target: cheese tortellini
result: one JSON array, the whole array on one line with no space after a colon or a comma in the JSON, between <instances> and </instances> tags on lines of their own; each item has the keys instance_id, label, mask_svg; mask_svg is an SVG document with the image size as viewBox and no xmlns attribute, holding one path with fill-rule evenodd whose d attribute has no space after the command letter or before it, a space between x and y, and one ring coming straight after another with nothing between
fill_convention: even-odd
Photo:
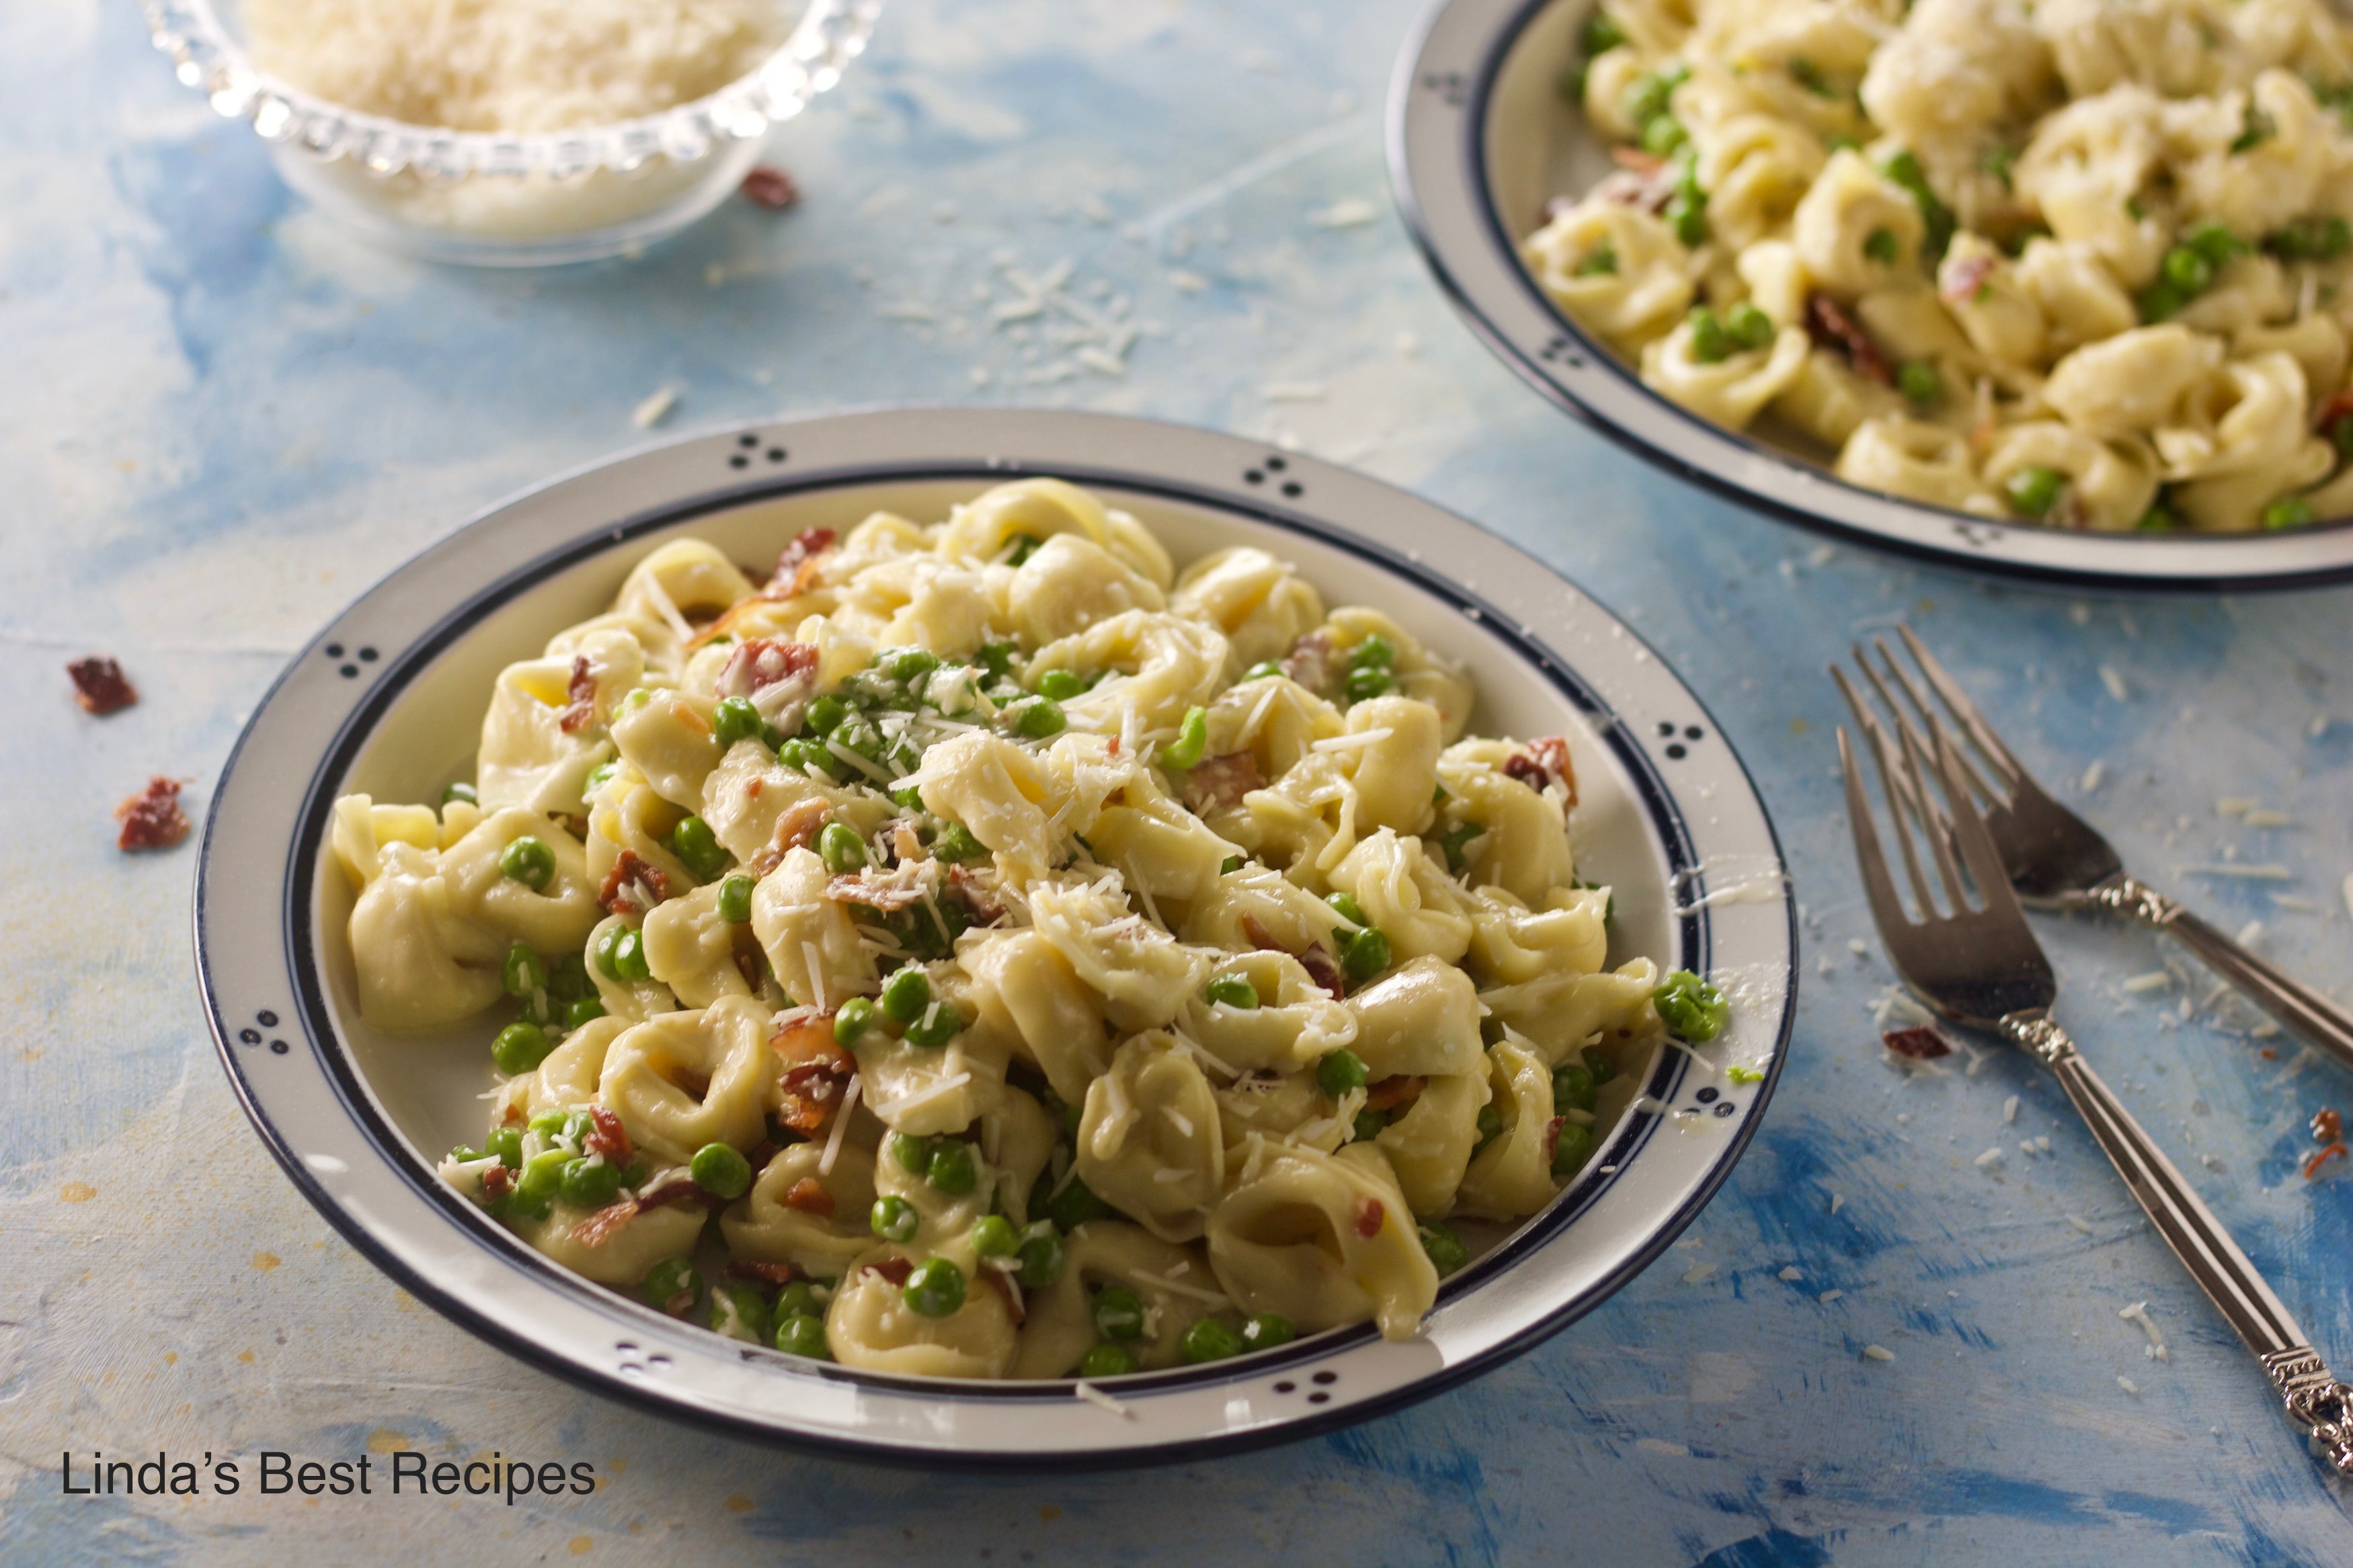
<instances>
[{"instance_id":1,"label":"cheese tortellini","mask_svg":"<svg viewBox=\"0 0 2353 1568\"><path fill-rule=\"evenodd\" d=\"M1521 251L1546 294L1665 398L1719 426L1757 432L1853 485L1980 517L2111 533L2280 530L2346 515L2353 488L2353 26L2324 0L1938 0L1832 6L1815 0L1599 0L1580 37L1575 96L1620 166L1580 198L1557 198Z\"/></svg>"},{"instance_id":2,"label":"cheese tortellini","mask_svg":"<svg viewBox=\"0 0 2353 1568\"><path fill-rule=\"evenodd\" d=\"M723 1334L875 1373L954 1378L1098 1378L1218 1359L1354 1323L1411 1336L1449 1274L1575 1180L1630 1098L1662 1032L1649 959L1609 961L1609 892L1579 879L1567 823L1577 795L1569 741L1470 735L1477 693L1462 668L1387 614L1327 603L1291 562L1248 545L1178 563L1139 521L1071 484L1035 479L993 488L929 526L891 514L792 539L765 584L702 542L672 540L639 560L612 607L501 674L488 700L475 780L447 786L438 808L348 796L336 805L332 849L353 886L348 976L364 1021L391 1037L494 1032L489 1135L442 1161L443 1179L563 1268ZM2168 457L2225 483L2239 427L2329 347L2281 340L2257 382L2209 388L2169 435ZM2082 476L2154 473L2119 439L2075 437ZM1810 352L1794 326L1740 368L1756 385L1791 374Z\"/></svg>"}]
</instances>

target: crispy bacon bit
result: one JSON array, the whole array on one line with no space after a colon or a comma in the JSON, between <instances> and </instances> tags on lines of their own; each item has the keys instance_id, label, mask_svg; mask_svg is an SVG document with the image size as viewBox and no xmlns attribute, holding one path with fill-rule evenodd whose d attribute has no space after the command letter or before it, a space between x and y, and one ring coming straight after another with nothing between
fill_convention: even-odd
<instances>
[{"instance_id":1,"label":"crispy bacon bit","mask_svg":"<svg viewBox=\"0 0 2353 1568\"><path fill-rule=\"evenodd\" d=\"M638 1215L645 1205L642 1199L622 1199L590 1215L574 1228L572 1237L579 1246L593 1248L603 1245Z\"/></svg>"},{"instance_id":2,"label":"crispy bacon bit","mask_svg":"<svg viewBox=\"0 0 2353 1568\"><path fill-rule=\"evenodd\" d=\"M1380 1199L1365 1196L1356 1199L1352 1209L1352 1226L1357 1237L1368 1240L1378 1237L1386 1218L1386 1207Z\"/></svg>"},{"instance_id":3,"label":"crispy bacon bit","mask_svg":"<svg viewBox=\"0 0 2353 1568\"><path fill-rule=\"evenodd\" d=\"M2342 1121L2340 1113L2333 1108L2324 1108L2314 1115L2309 1125L2314 1142L2324 1144L2338 1141L2342 1136Z\"/></svg>"},{"instance_id":4,"label":"crispy bacon bit","mask_svg":"<svg viewBox=\"0 0 2353 1568\"><path fill-rule=\"evenodd\" d=\"M1410 1103L1419 1098L1426 1088L1427 1079L1421 1076L1394 1075L1371 1085L1368 1089L1365 1109L1371 1110L1387 1110Z\"/></svg>"},{"instance_id":5,"label":"crispy bacon bit","mask_svg":"<svg viewBox=\"0 0 2353 1568\"><path fill-rule=\"evenodd\" d=\"M1556 1151L1559 1134L1567 1119L1563 1115L1551 1118L1546 1123L1543 1137L1543 1149L1546 1164L1548 1169Z\"/></svg>"},{"instance_id":6,"label":"crispy bacon bit","mask_svg":"<svg viewBox=\"0 0 2353 1568\"><path fill-rule=\"evenodd\" d=\"M118 837L118 847L126 852L167 848L181 843L191 828L177 801L183 786L175 780L157 775L151 778L143 792L122 800L114 810L115 818L122 825Z\"/></svg>"},{"instance_id":7,"label":"crispy bacon bit","mask_svg":"<svg viewBox=\"0 0 2353 1568\"><path fill-rule=\"evenodd\" d=\"M728 1277L777 1285L791 1284L798 1276L798 1271L789 1262L769 1262L744 1260L730 1261L725 1271Z\"/></svg>"},{"instance_id":8,"label":"crispy bacon bit","mask_svg":"<svg viewBox=\"0 0 2353 1568\"><path fill-rule=\"evenodd\" d=\"M815 528L802 531L782 551L775 572L760 595L770 600L787 600L808 591L815 584L819 559L835 546L837 536L832 529Z\"/></svg>"},{"instance_id":9,"label":"crispy bacon bit","mask_svg":"<svg viewBox=\"0 0 2353 1568\"><path fill-rule=\"evenodd\" d=\"M1026 1306L1018 1282L1004 1268L984 1268L979 1271L982 1280L994 1289L1006 1304L1012 1324L1018 1328L1026 1321Z\"/></svg>"},{"instance_id":10,"label":"crispy bacon bit","mask_svg":"<svg viewBox=\"0 0 2353 1568\"><path fill-rule=\"evenodd\" d=\"M2266 1061L2274 1061L2278 1060L2276 1048L2268 1046L2261 1047L2258 1054Z\"/></svg>"},{"instance_id":11,"label":"crispy bacon bit","mask_svg":"<svg viewBox=\"0 0 2353 1568\"><path fill-rule=\"evenodd\" d=\"M1975 299L1996 267L1996 259L1988 254L1949 258L1939 269L1938 287L1941 299L1948 304L1961 304Z\"/></svg>"},{"instance_id":12,"label":"crispy bacon bit","mask_svg":"<svg viewBox=\"0 0 2353 1568\"><path fill-rule=\"evenodd\" d=\"M494 1201L503 1197L512 1191L514 1184L513 1173L502 1163L495 1163L484 1172L481 1182L483 1195Z\"/></svg>"},{"instance_id":13,"label":"crispy bacon bit","mask_svg":"<svg viewBox=\"0 0 2353 1568\"><path fill-rule=\"evenodd\" d=\"M755 878L764 878L774 870L793 849L810 847L831 816L831 806L827 800L814 796L789 808L778 817L770 843L753 860L751 868Z\"/></svg>"},{"instance_id":14,"label":"crispy bacon bit","mask_svg":"<svg viewBox=\"0 0 2353 1568\"><path fill-rule=\"evenodd\" d=\"M594 1130L582 1141L583 1153L603 1155L608 1163L625 1167L630 1163L634 1152L630 1139L619 1120L613 1112L602 1106L593 1106L589 1109Z\"/></svg>"},{"instance_id":15,"label":"crispy bacon bit","mask_svg":"<svg viewBox=\"0 0 2353 1568\"><path fill-rule=\"evenodd\" d=\"M1951 1047L1937 1030L1931 1026L1915 1026L1883 1032L1882 1037L1884 1047L1894 1055L1913 1060L1926 1060L1951 1055Z\"/></svg>"},{"instance_id":16,"label":"crispy bacon bit","mask_svg":"<svg viewBox=\"0 0 2353 1568\"><path fill-rule=\"evenodd\" d=\"M559 727L565 734L576 734L593 723L596 718L596 682L586 657L575 657L567 688L568 705L559 715Z\"/></svg>"},{"instance_id":17,"label":"crispy bacon bit","mask_svg":"<svg viewBox=\"0 0 2353 1568\"><path fill-rule=\"evenodd\" d=\"M640 1210L703 1202L706 1194L681 1168L670 1173L658 1185L639 1192L636 1203Z\"/></svg>"},{"instance_id":18,"label":"crispy bacon bit","mask_svg":"<svg viewBox=\"0 0 2353 1568\"><path fill-rule=\"evenodd\" d=\"M1563 737L1554 736L1533 739L1521 750L1505 760L1504 773L1542 794L1555 779L1561 783L1566 792L1566 806L1572 809L1577 804L1577 786L1567 744Z\"/></svg>"},{"instance_id":19,"label":"crispy bacon bit","mask_svg":"<svg viewBox=\"0 0 2353 1568\"><path fill-rule=\"evenodd\" d=\"M856 872L828 878L825 896L835 902L864 906L891 913L923 902L931 879L921 874L924 868L936 868L936 862L926 859L908 862L887 871L870 867Z\"/></svg>"},{"instance_id":20,"label":"crispy bacon bit","mask_svg":"<svg viewBox=\"0 0 2353 1568\"><path fill-rule=\"evenodd\" d=\"M1005 908L994 892L979 882L976 872L965 865L949 867L945 895L964 906L975 927L997 926L1005 918Z\"/></svg>"},{"instance_id":21,"label":"crispy bacon bit","mask_svg":"<svg viewBox=\"0 0 2353 1568\"><path fill-rule=\"evenodd\" d=\"M785 1066L780 1080L779 1121L794 1131L807 1135L822 1128L843 1096L843 1089L856 1069L855 1059L836 1042L831 1014L811 1015L785 1026L768 1043Z\"/></svg>"},{"instance_id":22,"label":"crispy bacon bit","mask_svg":"<svg viewBox=\"0 0 2353 1568\"><path fill-rule=\"evenodd\" d=\"M1344 973L1332 954L1319 942L1311 944L1296 956L1313 982L1335 997L1345 996L1347 988Z\"/></svg>"},{"instance_id":23,"label":"crispy bacon bit","mask_svg":"<svg viewBox=\"0 0 2353 1568\"><path fill-rule=\"evenodd\" d=\"M113 658L96 655L70 662L66 668L75 688L77 701L85 711L98 717L108 715L137 703L138 695Z\"/></svg>"},{"instance_id":24,"label":"crispy bacon bit","mask_svg":"<svg viewBox=\"0 0 2353 1568\"><path fill-rule=\"evenodd\" d=\"M1813 341L1837 349L1845 354L1856 374L1881 384L1889 384L1893 379L1883 355L1866 331L1843 309L1827 296L1817 292L1807 299L1805 324Z\"/></svg>"},{"instance_id":25,"label":"crispy bacon bit","mask_svg":"<svg viewBox=\"0 0 2353 1568\"><path fill-rule=\"evenodd\" d=\"M1297 639L1290 654L1282 662L1283 673L1298 684L1311 690L1322 692L1331 679L1334 640L1328 632L1319 630L1303 635Z\"/></svg>"},{"instance_id":26,"label":"crispy bacon bit","mask_svg":"<svg viewBox=\"0 0 2353 1568\"><path fill-rule=\"evenodd\" d=\"M741 187L742 195L754 205L772 211L788 210L800 203L801 195L796 184L785 171L771 165L754 166L745 176Z\"/></svg>"},{"instance_id":27,"label":"crispy bacon bit","mask_svg":"<svg viewBox=\"0 0 2353 1568\"><path fill-rule=\"evenodd\" d=\"M1240 922L1243 932L1256 949L1262 951L1288 951L1272 935L1255 914L1244 913Z\"/></svg>"},{"instance_id":28,"label":"crispy bacon bit","mask_svg":"<svg viewBox=\"0 0 2353 1568\"><path fill-rule=\"evenodd\" d=\"M1620 168L1643 176L1654 174L1665 166L1665 159L1638 148L1627 145L1612 145L1609 151L1610 159Z\"/></svg>"},{"instance_id":29,"label":"crispy bacon bit","mask_svg":"<svg viewBox=\"0 0 2353 1568\"><path fill-rule=\"evenodd\" d=\"M900 1257L893 1257L866 1265L868 1271L879 1275L894 1286L903 1287L913 1271L913 1266L912 1259Z\"/></svg>"},{"instance_id":30,"label":"crispy bacon bit","mask_svg":"<svg viewBox=\"0 0 2353 1568\"><path fill-rule=\"evenodd\" d=\"M2302 1168L2303 1174L2306 1180L2314 1179L2327 1163L2333 1159L2346 1157L2348 1152L2346 1142L2337 1141L2318 1151L2306 1161Z\"/></svg>"},{"instance_id":31,"label":"crispy bacon bit","mask_svg":"<svg viewBox=\"0 0 2353 1568\"><path fill-rule=\"evenodd\" d=\"M1196 813L1238 806L1248 793L1265 787L1266 783L1253 752L1242 751L1204 759L1186 773L1184 787L1187 803Z\"/></svg>"},{"instance_id":32,"label":"crispy bacon bit","mask_svg":"<svg viewBox=\"0 0 2353 1568\"><path fill-rule=\"evenodd\" d=\"M1115 757L1121 753L1122 737L1117 734L1113 734L1109 737L1106 755Z\"/></svg>"},{"instance_id":33,"label":"crispy bacon bit","mask_svg":"<svg viewBox=\"0 0 2353 1568\"><path fill-rule=\"evenodd\" d=\"M820 654L814 645L776 638L754 637L737 644L715 681L715 695L721 698L751 697L765 688L787 681L797 681L813 688Z\"/></svg>"},{"instance_id":34,"label":"crispy bacon bit","mask_svg":"<svg viewBox=\"0 0 2353 1568\"><path fill-rule=\"evenodd\" d=\"M603 882L599 894L599 903L608 913L624 914L645 914L670 894L668 875L628 849L624 849Z\"/></svg>"},{"instance_id":35,"label":"crispy bacon bit","mask_svg":"<svg viewBox=\"0 0 2353 1568\"><path fill-rule=\"evenodd\" d=\"M803 1177L793 1184L784 1195L783 1202L786 1207L819 1217L829 1217L835 1214L838 1206L835 1198L816 1177Z\"/></svg>"}]
</instances>

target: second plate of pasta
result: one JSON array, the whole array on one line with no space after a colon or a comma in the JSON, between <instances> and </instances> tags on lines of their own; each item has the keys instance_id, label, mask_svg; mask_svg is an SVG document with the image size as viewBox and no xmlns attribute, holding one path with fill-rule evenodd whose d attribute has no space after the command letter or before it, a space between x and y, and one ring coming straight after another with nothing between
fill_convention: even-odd
<instances>
[{"instance_id":1,"label":"second plate of pasta","mask_svg":"<svg viewBox=\"0 0 2353 1568\"><path fill-rule=\"evenodd\" d=\"M1391 100L1393 179L1424 252L1480 332L1536 386L1653 461L1800 522L1978 566L2076 581L2204 588L2331 580L2353 573L2353 395L2347 393L2353 31L2323 0L2019 5L2012 0L1791 0L1764 6L1628 0L1440 0L1402 59Z\"/></svg>"},{"instance_id":2,"label":"second plate of pasta","mask_svg":"<svg viewBox=\"0 0 2353 1568\"><path fill-rule=\"evenodd\" d=\"M1698 705L1602 611L1504 545L1398 492L1293 456L1140 421L976 412L845 416L685 440L533 492L462 531L366 595L293 668L242 741L206 832L199 945L224 1056L265 1137L329 1217L421 1295L519 1354L668 1411L787 1441L987 1462L1166 1458L1305 1431L1438 1388L1573 1320L1662 1248L1730 1168L1770 1089L1791 1005L1787 879L1748 782Z\"/></svg>"}]
</instances>

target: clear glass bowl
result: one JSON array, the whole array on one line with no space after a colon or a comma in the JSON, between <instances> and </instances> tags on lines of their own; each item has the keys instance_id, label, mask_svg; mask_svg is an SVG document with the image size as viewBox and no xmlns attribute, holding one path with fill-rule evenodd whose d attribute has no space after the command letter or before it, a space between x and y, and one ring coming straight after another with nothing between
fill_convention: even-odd
<instances>
[{"instance_id":1,"label":"clear glass bowl","mask_svg":"<svg viewBox=\"0 0 2353 1568\"><path fill-rule=\"evenodd\" d=\"M768 128L800 112L816 95L830 89L866 45L883 0L809 0L787 40L757 68L713 94L655 116L542 134L473 132L410 124L348 109L290 86L257 68L212 0L142 0L153 43L173 59L180 81L205 93L216 113L247 121L269 145L283 179L316 206L389 248L437 261L485 266L535 266L588 260L627 251L665 237L709 212L736 188L758 159Z\"/></svg>"}]
</instances>

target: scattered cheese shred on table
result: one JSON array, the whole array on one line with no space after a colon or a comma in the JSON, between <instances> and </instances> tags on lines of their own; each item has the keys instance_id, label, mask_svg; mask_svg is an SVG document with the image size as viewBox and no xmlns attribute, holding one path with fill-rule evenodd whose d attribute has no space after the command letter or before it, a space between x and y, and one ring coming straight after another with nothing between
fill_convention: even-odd
<instances>
[{"instance_id":1,"label":"scattered cheese shred on table","mask_svg":"<svg viewBox=\"0 0 2353 1568\"><path fill-rule=\"evenodd\" d=\"M1866 1359L1881 1362L1894 1362L1896 1358L1893 1352L1876 1343L1869 1343L1862 1348L1862 1354Z\"/></svg>"},{"instance_id":2,"label":"scattered cheese shred on table","mask_svg":"<svg viewBox=\"0 0 2353 1568\"><path fill-rule=\"evenodd\" d=\"M786 40L791 19L778 0L243 0L239 15L255 58L266 70L336 104L410 123L473 132L537 132L604 124L653 114L707 96L750 72Z\"/></svg>"}]
</instances>

